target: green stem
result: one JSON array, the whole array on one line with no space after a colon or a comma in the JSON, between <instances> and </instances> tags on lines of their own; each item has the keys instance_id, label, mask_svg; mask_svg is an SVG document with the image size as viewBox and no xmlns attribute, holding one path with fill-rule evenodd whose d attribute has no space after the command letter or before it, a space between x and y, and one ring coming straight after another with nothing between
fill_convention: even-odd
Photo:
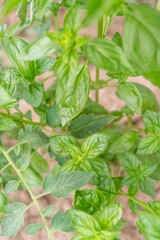
<instances>
[{"instance_id":1,"label":"green stem","mask_svg":"<svg viewBox=\"0 0 160 240\"><path fill-rule=\"evenodd\" d=\"M22 119L13 115L10 115L6 113L0 112L0 115L6 117L7 117L16 121L22 123L33 125L38 126L36 125L43 126L44 128L45 124L41 124L40 122L35 122L27 120Z\"/></svg>"},{"instance_id":2,"label":"green stem","mask_svg":"<svg viewBox=\"0 0 160 240\"><path fill-rule=\"evenodd\" d=\"M99 68L96 68L96 75L95 90L96 98L96 102L99 102L99 82L100 72ZM103 18L101 18L100 20L99 18L98 25L98 38L102 38L103 24Z\"/></svg>"},{"instance_id":3,"label":"green stem","mask_svg":"<svg viewBox=\"0 0 160 240\"><path fill-rule=\"evenodd\" d=\"M148 206L149 205L136 198L131 196L126 193L118 193L119 196L123 196L126 197L131 200L142 206L143 208L149 211L153 214L155 215L155 212Z\"/></svg>"},{"instance_id":4,"label":"green stem","mask_svg":"<svg viewBox=\"0 0 160 240\"><path fill-rule=\"evenodd\" d=\"M50 231L48 224L45 217L44 218L43 213L36 198L33 193L31 188L30 188L22 174L8 154L1 146L0 148L0 152L4 155L8 162L12 167L19 177L21 181L24 185L29 193L31 198L35 205L41 217L43 223L48 235L48 240L52 240L53 239L51 234Z\"/></svg>"},{"instance_id":5,"label":"green stem","mask_svg":"<svg viewBox=\"0 0 160 240\"><path fill-rule=\"evenodd\" d=\"M160 0L158 0L157 3L156 7L158 11L159 10L160 12Z\"/></svg>"},{"instance_id":6,"label":"green stem","mask_svg":"<svg viewBox=\"0 0 160 240\"><path fill-rule=\"evenodd\" d=\"M3 167L0 171L0 176L2 174L4 170L10 166L9 162L8 164Z\"/></svg>"}]
</instances>

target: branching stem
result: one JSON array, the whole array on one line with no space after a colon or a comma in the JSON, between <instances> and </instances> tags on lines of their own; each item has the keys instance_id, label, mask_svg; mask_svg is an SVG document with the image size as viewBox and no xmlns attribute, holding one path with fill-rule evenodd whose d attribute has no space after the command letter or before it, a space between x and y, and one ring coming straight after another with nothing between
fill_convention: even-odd
<instances>
[{"instance_id":1,"label":"branching stem","mask_svg":"<svg viewBox=\"0 0 160 240\"><path fill-rule=\"evenodd\" d=\"M19 177L21 181L24 185L29 193L31 198L37 209L41 217L43 223L48 235L48 240L53 240L53 238L50 231L48 224L45 217L44 216L40 206L39 205L38 201L37 200L36 196L34 196L34 195L31 188L30 187L27 183L25 179L20 171L16 166L12 159L11 159L9 155L5 150L4 148L0 147L0 152L4 155L8 162L12 167Z\"/></svg>"},{"instance_id":2,"label":"branching stem","mask_svg":"<svg viewBox=\"0 0 160 240\"><path fill-rule=\"evenodd\" d=\"M133 201L142 206L142 207L150 212L155 215L155 213L149 206L149 205L136 198L131 196L126 193L121 193L121 192L117 194L120 196L127 197L129 199Z\"/></svg>"}]
</instances>

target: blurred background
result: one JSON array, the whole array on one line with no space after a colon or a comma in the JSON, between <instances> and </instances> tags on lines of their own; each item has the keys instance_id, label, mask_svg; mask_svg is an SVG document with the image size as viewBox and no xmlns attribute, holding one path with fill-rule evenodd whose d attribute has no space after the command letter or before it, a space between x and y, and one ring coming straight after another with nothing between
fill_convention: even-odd
<instances>
[{"instance_id":1,"label":"blurred background","mask_svg":"<svg viewBox=\"0 0 160 240\"><path fill-rule=\"evenodd\" d=\"M55 30L55 20L52 15L46 12L47 20L41 21L35 23L29 27L23 29L15 35L23 37L29 41L29 42L41 35L46 31ZM120 199L123 204L124 213L123 218L127 223L122 233L121 240L134 240L132 239L140 240L145 239L140 236L135 225L136 218L127 206L127 199L122 198L124 199ZM124 106L124 103L115 95L116 89L112 87L113 83L112 81L112 85L107 87L100 90L100 103L110 111L114 111ZM56 211L65 210L72 207L72 202L73 196L69 199L56 200L50 196L46 196L40 199L40 204L44 207L48 205L56 205ZM117 32L122 33L124 21L124 17L116 17L110 27L108 37L112 37L116 31ZM46 233L42 230L33 237L28 236L23 230L13 239L18 240L46 240ZM131 81L138 82L147 86L154 92L158 100L160 101L160 90L142 77L135 77L128 80ZM15 202L20 200L25 203L29 205L30 198L26 192L16 192L16 194L10 194L10 198ZM39 217L36 211L33 206L27 213L25 219L26 225L34 222L39 222ZM20 110L24 113L31 109L34 122L35 121L39 121L39 117L34 111L33 113L31 106L26 102L23 99L20 103ZM3 20L2 19L2 23L7 23L7 27L10 27L14 24L18 22L18 19L15 12L13 12ZM12 65L0 46L0 66L1 70L6 66L8 67ZM89 35L92 37L97 37L97 27L95 23L88 28L82 29L81 34ZM46 90L53 82L55 80L53 75L52 77L50 71L40 76L40 80L51 76L45 83ZM55 233L55 240L67 240L71 239L72 234L66 234L59 232ZM65 9L61 7L58 17L58 21L61 28L61 24L62 26L63 18L65 13ZM152 0L134 1L131 2L142 2L148 4L156 5L156 0ZM15 143L6 136L4 140L7 146L11 146ZM142 193L137 196L140 199L146 201L151 199ZM142 120L139 116L134 116L134 120L140 127ZM160 185L157 185L156 190L157 194L156 194L157 201L160 196ZM94 80L95 77L95 70L93 66L90 66L91 75ZM106 79L106 72L101 70L101 79ZM92 90L90 95L93 100L95 99L95 94ZM11 238L4 237L0 237L0 240L10 240ZM48 155L42 152L43 156L48 160ZM0 0L0 7L4 1ZM50 164L53 165L52 161Z\"/></svg>"}]
</instances>

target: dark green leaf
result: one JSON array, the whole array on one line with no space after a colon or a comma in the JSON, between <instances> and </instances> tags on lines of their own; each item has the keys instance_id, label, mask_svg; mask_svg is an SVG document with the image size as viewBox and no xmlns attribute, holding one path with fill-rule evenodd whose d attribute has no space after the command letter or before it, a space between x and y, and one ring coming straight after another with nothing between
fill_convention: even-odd
<instances>
[{"instance_id":1,"label":"dark green leaf","mask_svg":"<svg viewBox=\"0 0 160 240\"><path fill-rule=\"evenodd\" d=\"M102 115L100 116L90 113L92 114L83 114L79 116L74 120L73 120L69 126L68 130L70 131L72 135L78 138L83 138L92 133L94 133L96 132L107 125L111 123L118 118L115 116L110 115L106 116Z\"/></svg>"}]
</instances>

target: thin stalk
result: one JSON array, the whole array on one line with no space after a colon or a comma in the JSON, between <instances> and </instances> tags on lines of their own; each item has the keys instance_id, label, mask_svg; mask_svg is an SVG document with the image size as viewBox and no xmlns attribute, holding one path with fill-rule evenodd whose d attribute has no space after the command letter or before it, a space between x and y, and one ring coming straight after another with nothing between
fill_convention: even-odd
<instances>
[{"instance_id":1,"label":"thin stalk","mask_svg":"<svg viewBox=\"0 0 160 240\"><path fill-rule=\"evenodd\" d=\"M149 205L136 198L131 196L126 193L118 193L119 196L123 196L135 202L140 205L145 209L149 211L153 214L155 215L155 212L148 206Z\"/></svg>"},{"instance_id":2,"label":"thin stalk","mask_svg":"<svg viewBox=\"0 0 160 240\"><path fill-rule=\"evenodd\" d=\"M42 220L44 226L47 232L48 236L48 240L53 240L48 224L45 217L44 216L42 211L36 198L33 193L31 188L30 188L22 174L8 154L1 146L0 148L0 152L4 155L8 162L12 167L19 177L21 181L24 185L29 193L31 198L35 205L39 213Z\"/></svg>"},{"instance_id":3,"label":"thin stalk","mask_svg":"<svg viewBox=\"0 0 160 240\"><path fill-rule=\"evenodd\" d=\"M38 126L36 125L43 126L44 128L45 124L41 124L40 122L35 122L27 120L22 119L13 115L10 115L6 113L0 112L0 115L5 117L9 117L9 118L14 120L18 122L28 124Z\"/></svg>"},{"instance_id":4,"label":"thin stalk","mask_svg":"<svg viewBox=\"0 0 160 240\"><path fill-rule=\"evenodd\" d=\"M8 164L3 167L0 171L0 176L2 174L4 170L10 166L9 162Z\"/></svg>"},{"instance_id":5,"label":"thin stalk","mask_svg":"<svg viewBox=\"0 0 160 240\"><path fill-rule=\"evenodd\" d=\"M160 0L158 0L157 3L156 7L158 11L159 10L160 12Z\"/></svg>"},{"instance_id":6,"label":"thin stalk","mask_svg":"<svg viewBox=\"0 0 160 240\"><path fill-rule=\"evenodd\" d=\"M99 102L99 82L100 72L99 68L96 68L96 77L95 88L96 102ZM103 18L101 18L100 20L99 18L98 25L98 38L102 38L103 24Z\"/></svg>"}]
</instances>

